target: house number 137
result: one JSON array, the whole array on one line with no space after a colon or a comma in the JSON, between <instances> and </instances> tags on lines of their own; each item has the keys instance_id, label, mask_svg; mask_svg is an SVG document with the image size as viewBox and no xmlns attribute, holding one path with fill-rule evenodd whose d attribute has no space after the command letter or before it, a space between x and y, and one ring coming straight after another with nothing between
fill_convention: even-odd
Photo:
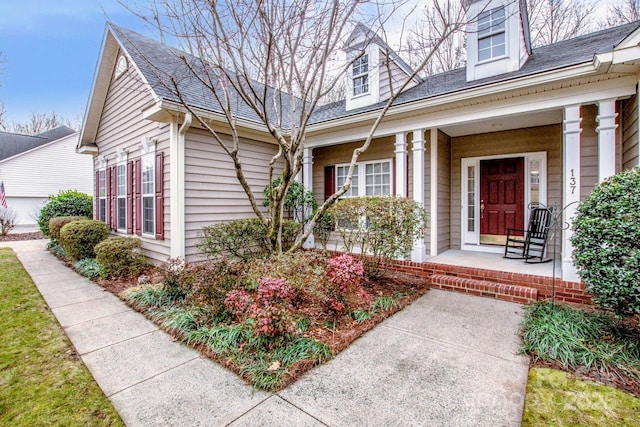
<instances>
[{"instance_id":1,"label":"house number 137","mask_svg":"<svg viewBox=\"0 0 640 427\"><path fill-rule=\"evenodd\" d=\"M570 171L571 175L569 178L569 185L571 190L571 194L575 194L576 186L576 178L574 173L574 169L571 169Z\"/></svg>"}]
</instances>

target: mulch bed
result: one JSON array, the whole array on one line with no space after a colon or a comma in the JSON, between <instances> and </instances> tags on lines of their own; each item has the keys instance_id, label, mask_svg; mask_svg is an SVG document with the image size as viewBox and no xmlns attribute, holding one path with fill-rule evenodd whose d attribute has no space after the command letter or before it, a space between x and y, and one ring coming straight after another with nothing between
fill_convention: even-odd
<instances>
[{"instance_id":1,"label":"mulch bed","mask_svg":"<svg viewBox=\"0 0 640 427\"><path fill-rule=\"evenodd\" d=\"M37 231L38 232L20 233L10 233L5 236L0 236L0 241L13 241L36 240L43 239L45 238L41 232Z\"/></svg>"},{"instance_id":2,"label":"mulch bed","mask_svg":"<svg viewBox=\"0 0 640 427\"><path fill-rule=\"evenodd\" d=\"M387 272L384 276L375 281L368 281L362 285L373 298L402 294L401 298L394 298L395 304L391 309L379 313L371 319L356 323L348 314L339 318L331 328L318 325L310 327L305 335L326 344L335 355L345 349L354 341L384 320L401 310L426 293L430 289L428 280L407 274L392 272ZM136 277L128 279L98 279L94 280L102 287L117 296L124 290L138 285ZM282 389L295 381L314 365L309 361L302 361L290 366L281 386ZM238 368L229 359L217 355L201 344L194 347L202 354L242 376ZM163 280L155 268L150 267L143 274L149 277L151 283L157 283ZM182 338L176 331L164 329L176 342ZM132 307L146 316L146 312L138 307ZM310 311L314 311L314 307L309 307Z\"/></svg>"}]
</instances>

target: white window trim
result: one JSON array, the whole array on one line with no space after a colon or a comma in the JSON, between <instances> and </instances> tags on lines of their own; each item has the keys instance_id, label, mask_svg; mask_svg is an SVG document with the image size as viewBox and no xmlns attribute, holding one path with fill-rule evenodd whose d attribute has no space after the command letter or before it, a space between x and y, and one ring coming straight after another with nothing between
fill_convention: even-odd
<instances>
[{"instance_id":1,"label":"white window trim","mask_svg":"<svg viewBox=\"0 0 640 427\"><path fill-rule=\"evenodd\" d=\"M508 56L508 32L506 31L507 21L507 9L503 6L498 6L498 7L488 10L489 18L494 10L502 8L504 11L504 15L502 23L502 28L498 30L490 31L486 34L480 35L480 29L477 30L477 39L476 43L477 57L477 64L483 64L509 57ZM480 41L486 39L491 39L495 36L500 34L504 34L504 47L505 53L501 55L493 55L488 58L481 60L480 57ZM478 16L478 28L480 25L480 19ZM493 54L493 43L491 46L491 51Z\"/></svg>"},{"instance_id":2,"label":"white window trim","mask_svg":"<svg viewBox=\"0 0 640 427\"><path fill-rule=\"evenodd\" d=\"M107 171L106 164L100 165L101 166L98 171L98 211L98 220L102 221L106 223L108 216L107 208L108 204L107 189L109 184L107 181ZM104 200L104 208L102 204ZM102 185L104 182L104 186Z\"/></svg>"},{"instance_id":3,"label":"white window trim","mask_svg":"<svg viewBox=\"0 0 640 427\"><path fill-rule=\"evenodd\" d=\"M539 190L539 196L540 202L547 207L547 152L529 152L525 153L515 153L511 154L465 158L461 159L461 221L460 225L461 229L461 249L464 250L499 253L503 253L503 247L492 245L480 245L480 204L478 200L480 189L480 161L486 160L524 157L525 166L524 175L525 175L524 202L525 211L524 224L528 224L529 207L531 200L530 165L531 161L540 161ZM468 205L466 196L468 188L468 176L467 171L469 166L475 166L474 173L474 184L475 204L474 215L476 219L475 231L471 233L467 231L468 217L467 209Z\"/></svg>"},{"instance_id":4,"label":"white window trim","mask_svg":"<svg viewBox=\"0 0 640 427\"><path fill-rule=\"evenodd\" d=\"M367 161L357 162L356 165L358 168L358 195L344 195L339 198L358 197L377 197L375 196L366 196L366 165L385 162L389 163L390 187L390 194L387 196L392 196L393 192L395 177L393 171L393 158L387 158L385 159L380 159ZM334 180L336 187L335 191L339 190L338 183L338 167L348 167L350 163L335 164ZM379 197L385 197L384 195Z\"/></svg>"},{"instance_id":5,"label":"white window trim","mask_svg":"<svg viewBox=\"0 0 640 427\"><path fill-rule=\"evenodd\" d=\"M125 233L127 232L127 224L128 220L127 215L127 190L131 183L128 182L129 178L127 172L127 166L126 162L119 162L116 166L116 221L117 231ZM118 180L119 175L119 171L122 166L124 173L124 194L119 194L120 190ZM124 212L124 226L122 229L120 226L120 200L124 200L125 211Z\"/></svg>"},{"instance_id":6,"label":"white window trim","mask_svg":"<svg viewBox=\"0 0 640 427\"><path fill-rule=\"evenodd\" d=\"M142 224L141 225L141 232L143 236L155 238L156 225L155 222L155 185L156 187L155 178L155 152L142 155L141 162L142 162L141 169L142 174L141 181L141 191L140 195L141 199L140 206L142 210L141 215ZM151 198L152 214L152 231L145 231L144 202L146 198ZM152 188L150 193L145 193L144 190L145 185L144 180L145 162L148 161L151 165L151 184Z\"/></svg>"},{"instance_id":7,"label":"white window trim","mask_svg":"<svg viewBox=\"0 0 640 427\"><path fill-rule=\"evenodd\" d=\"M354 62L351 67L352 77L351 75L352 83L352 98L355 98L363 96L369 95L371 90L370 67L370 60L368 52L365 52L357 58ZM367 90L357 94L355 93L356 87L356 79L367 76ZM356 74L354 72L354 68L357 62L359 64L360 59L366 55L367 61L367 71Z\"/></svg>"}]
</instances>

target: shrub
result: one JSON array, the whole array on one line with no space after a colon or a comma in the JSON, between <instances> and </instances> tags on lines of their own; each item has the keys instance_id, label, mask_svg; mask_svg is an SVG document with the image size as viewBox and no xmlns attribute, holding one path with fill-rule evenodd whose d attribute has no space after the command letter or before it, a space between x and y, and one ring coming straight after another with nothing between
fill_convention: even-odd
<instances>
[{"instance_id":1,"label":"shrub","mask_svg":"<svg viewBox=\"0 0 640 427\"><path fill-rule=\"evenodd\" d=\"M82 275L91 279L98 277L100 274L100 266L96 260L91 258L86 258L75 263L75 267L78 272Z\"/></svg>"},{"instance_id":2,"label":"shrub","mask_svg":"<svg viewBox=\"0 0 640 427\"><path fill-rule=\"evenodd\" d=\"M423 232L428 220L427 212L416 202L408 198L390 197L355 197L342 200L335 204L330 210L331 215L335 218L336 228L342 239L346 251L353 254L358 250L362 254L368 254L370 257L362 256L366 273L370 277L376 277L387 268L390 260L397 258L407 258L410 254L415 240L423 237Z\"/></svg>"},{"instance_id":3,"label":"shrub","mask_svg":"<svg viewBox=\"0 0 640 427\"><path fill-rule=\"evenodd\" d=\"M84 193L72 190L62 191L57 195L50 196L48 201L43 207L40 212L38 220L38 224L41 231L44 235L49 235L49 222L52 217L73 216L92 217L93 213L92 201L92 197Z\"/></svg>"},{"instance_id":4,"label":"shrub","mask_svg":"<svg viewBox=\"0 0 640 427\"><path fill-rule=\"evenodd\" d=\"M302 183L298 181L292 181L285 197L284 208L287 212L289 217L299 223L306 223L315 212L318 206L315 196L312 191L305 191ZM263 204L267 208L270 204L269 198L271 193L281 182L281 178L276 178L271 185L266 186L263 191L266 197Z\"/></svg>"},{"instance_id":5,"label":"shrub","mask_svg":"<svg viewBox=\"0 0 640 427\"><path fill-rule=\"evenodd\" d=\"M344 254L327 260L330 267L329 274L329 283L327 287L330 297L327 302L329 310L337 314L341 314L345 311L352 311L357 308L361 307L368 306L370 302L370 297L361 286L361 284L364 273L363 263L355 259L349 254Z\"/></svg>"},{"instance_id":6,"label":"shrub","mask_svg":"<svg viewBox=\"0 0 640 427\"><path fill-rule=\"evenodd\" d=\"M54 217L49 220L49 236L55 241L60 241L60 231L64 225L76 220L85 219L89 218L78 216L64 216L62 217Z\"/></svg>"},{"instance_id":7,"label":"shrub","mask_svg":"<svg viewBox=\"0 0 640 427\"><path fill-rule=\"evenodd\" d=\"M589 194L577 209L577 215L573 222L574 234L571 240L574 248L573 259L587 291L593 295L593 301L601 308L612 310L619 316L626 316L640 313L640 287L637 282L640 275L640 167L632 170L622 172L602 182Z\"/></svg>"},{"instance_id":8,"label":"shrub","mask_svg":"<svg viewBox=\"0 0 640 427\"><path fill-rule=\"evenodd\" d=\"M264 256L270 252L270 247L265 226L256 218L250 218L204 227L201 233L198 248L201 254L210 259L222 256L229 256L238 258L246 261L252 258ZM283 224L283 246L285 250L292 246L300 230L301 225L293 221L285 220Z\"/></svg>"},{"instance_id":9,"label":"shrub","mask_svg":"<svg viewBox=\"0 0 640 427\"><path fill-rule=\"evenodd\" d=\"M333 216L330 212L326 212L319 217L314 227L313 234L316 242L320 243L323 249L326 250L329 239L331 235L331 232L335 230L335 220Z\"/></svg>"},{"instance_id":10,"label":"shrub","mask_svg":"<svg viewBox=\"0 0 640 427\"><path fill-rule=\"evenodd\" d=\"M146 258L141 249L141 239L132 237L113 237L102 241L96 245L94 249L97 260L100 266L100 275L104 277L122 277L130 275L138 275L147 264Z\"/></svg>"},{"instance_id":11,"label":"shrub","mask_svg":"<svg viewBox=\"0 0 640 427\"><path fill-rule=\"evenodd\" d=\"M103 222L94 220L84 219L71 222L63 226L60 232L61 241L64 246L66 253L75 260L80 260L86 258L95 258L94 247L108 236L110 233L109 227Z\"/></svg>"},{"instance_id":12,"label":"shrub","mask_svg":"<svg viewBox=\"0 0 640 427\"><path fill-rule=\"evenodd\" d=\"M15 227L16 212L10 208L0 207L0 236L6 236L9 232L11 230Z\"/></svg>"}]
</instances>

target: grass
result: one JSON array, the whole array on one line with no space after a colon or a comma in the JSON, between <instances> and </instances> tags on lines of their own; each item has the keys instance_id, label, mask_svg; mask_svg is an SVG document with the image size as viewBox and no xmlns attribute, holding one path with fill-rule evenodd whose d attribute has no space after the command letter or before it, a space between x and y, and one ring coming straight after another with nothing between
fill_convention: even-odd
<instances>
[{"instance_id":1,"label":"grass","mask_svg":"<svg viewBox=\"0 0 640 427\"><path fill-rule=\"evenodd\" d=\"M585 368L624 375L636 380L640 380L640 337L635 333L626 329L622 323L606 313L588 312L570 307L542 302L527 306L522 335L524 344L522 350L532 356L534 360L540 359L545 361L558 362L564 367L570 369Z\"/></svg>"},{"instance_id":2,"label":"grass","mask_svg":"<svg viewBox=\"0 0 640 427\"><path fill-rule=\"evenodd\" d=\"M28 275L10 249L0 249L0 425L23 426L48 425L119 426L123 425L117 413L100 389L87 369L79 359L63 331L51 313Z\"/></svg>"},{"instance_id":3,"label":"grass","mask_svg":"<svg viewBox=\"0 0 640 427\"><path fill-rule=\"evenodd\" d=\"M530 371L522 423L523 427L529 427L550 425L557 426L597 426L601 427L636 426L640 424L640 399L611 387L605 386L592 382L572 379L569 374L558 370L543 368L532 368Z\"/></svg>"}]
</instances>

